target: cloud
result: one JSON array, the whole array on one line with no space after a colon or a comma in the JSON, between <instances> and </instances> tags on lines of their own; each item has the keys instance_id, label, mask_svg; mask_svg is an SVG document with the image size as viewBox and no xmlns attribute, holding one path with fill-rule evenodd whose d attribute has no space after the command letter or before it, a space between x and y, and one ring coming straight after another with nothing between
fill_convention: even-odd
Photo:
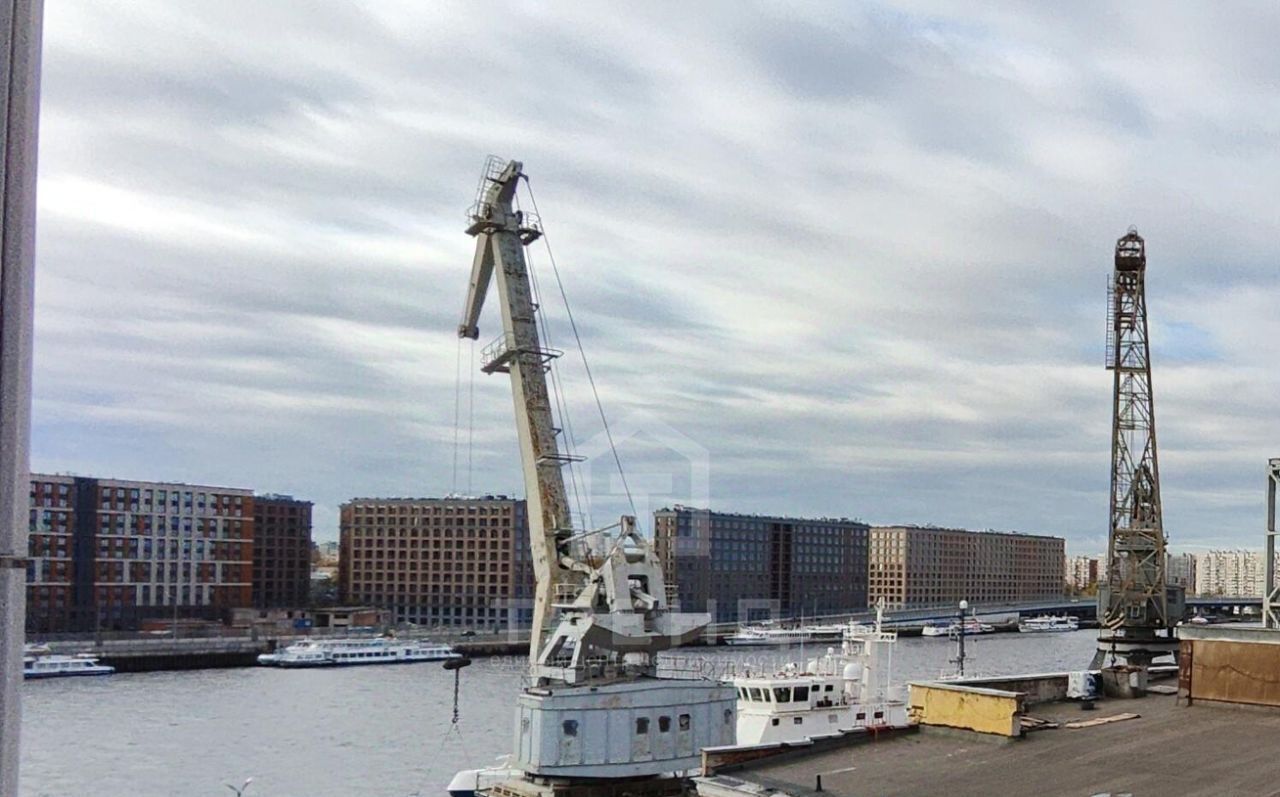
<instances>
[{"instance_id":1,"label":"cloud","mask_svg":"<svg viewBox=\"0 0 1280 797\"><path fill-rule=\"evenodd\" d=\"M1280 124L1271 96L1280 64L1262 38L1277 13L1262 6L1223 12L1102 4L992 11L925 2L825 7L800 15L780 6L560 7L513 3L501 14L475 15L466 4L329 5L241 2L112 5L67 1L47 8L41 149L34 467L108 475L244 485L316 500L318 537L336 534L336 505L353 496L522 491L506 377L471 375L479 355L454 340L474 244L461 228L486 153L524 159L606 408L617 418L644 411L708 451L712 505L723 509L1015 529L1066 535L1072 547L1091 552L1106 533L1111 377L1102 367L1105 282L1115 239L1133 222L1149 240L1149 288L1166 520L1174 544L1261 544L1262 463L1278 451L1275 250L1270 196L1280 168L1272 143ZM532 248L554 345L567 350L563 376L577 440L601 430L544 249ZM463 473L453 468L458 369L462 369L462 417ZM499 332L490 306L481 337Z\"/></svg>"}]
</instances>

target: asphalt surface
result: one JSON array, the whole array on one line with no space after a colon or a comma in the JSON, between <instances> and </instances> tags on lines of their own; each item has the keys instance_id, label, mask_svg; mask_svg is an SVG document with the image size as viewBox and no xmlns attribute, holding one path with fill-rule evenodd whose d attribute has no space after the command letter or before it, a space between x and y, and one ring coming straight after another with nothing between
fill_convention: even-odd
<instances>
[{"instance_id":1,"label":"asphalt surface","mask_svg":"<svg viewBox=\"0 0 1280 797\"><path fill-rule=\"evenodd\" d=\"M823 797L862 797L866 795L944 795L954 797L1002 795L1176 797L1187 795L1280 795L1280 710L1212 704L1177 705L1174 696L1151 695L1137 700L1099 702L1093 712L1084 712L1072 703L1033 707L1029 714L1045 719L1066 721L1133 712L1141 718L1081 729L1036 730L1022 739L1002 739L968 732L926 728L919 733L728 774L803 797L814 797L815 775L823 772Z\"/></svg>"}]
</instances>

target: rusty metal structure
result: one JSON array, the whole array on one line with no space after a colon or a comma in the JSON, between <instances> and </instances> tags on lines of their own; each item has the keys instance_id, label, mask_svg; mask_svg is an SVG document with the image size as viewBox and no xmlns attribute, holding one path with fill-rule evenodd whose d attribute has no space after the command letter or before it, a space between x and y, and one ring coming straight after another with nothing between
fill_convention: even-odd
<instances>
[{"instance_id":1,"label":"rusty metal structure","mask_svg":"<svg viewBox=\"0 0 1280 797\"><path fill-rule=\"evenodd\" d=\"M1094 666L1099 666L1109 657L1127 663L1145 666L1154 658L1177 650L1171 629L1181 618L1181 590L1176 590L1172 604L1166 578L1166 540L1164 536L1145 290L1146 256L1144 240L1132 226L1116 243L1113 275L1109 285L1107 368L1113 372L1113 416L1111 446L1110 524L1106 573L1099 586L1098 605L1100 632Z\"/></svg>"},{"instance_id":2,"label":"rusty metal structure","mask_svg":"<svg viewBox=\"0 0 1280 797\"><path fill-rule=\"evenodd\" d=\"M1276 517L1276 506L1277 488L1280 483L1280 458L1269 459L1268 468L1266 544L1265 545L1265 585L1263 599L1263 620L1266 627L1272 629L1280 629L1280 586L1277 582L1276 561L1276 540L1277 536Z\"/></svg>"}]
</instances>

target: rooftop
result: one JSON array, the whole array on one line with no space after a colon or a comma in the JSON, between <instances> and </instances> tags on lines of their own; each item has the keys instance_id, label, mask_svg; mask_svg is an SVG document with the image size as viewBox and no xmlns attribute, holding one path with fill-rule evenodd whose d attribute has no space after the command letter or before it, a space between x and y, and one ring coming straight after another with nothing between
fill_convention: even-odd
<instances>
[{"instance_id":1,"label":"rooftop","mask_svg":"<svg viewBox=\"0 0 1280 797\"><path fill-rule=\"evenodd\" d=\"M1130 712L1141 714L1137 719L1077 729L1038 730L1017 741L968 732L925 728L918 733L734 772L728 774L801 797L814 796L815 774L823 774L823 797L860 797L864 795L945 795L949 797L988 797L995 794L1077 797L1102 794L1175 795L1274 794L1277 781L1274 745L1267 742L1280 732L1280 710L1218 704L1175 705L1175 696L1153 694L1133 701L1100 701L1095 711L1086 713L1069 703L1034 706L1028 712L1037 718L1070 721Z\"/></svg>"}]
</instances>

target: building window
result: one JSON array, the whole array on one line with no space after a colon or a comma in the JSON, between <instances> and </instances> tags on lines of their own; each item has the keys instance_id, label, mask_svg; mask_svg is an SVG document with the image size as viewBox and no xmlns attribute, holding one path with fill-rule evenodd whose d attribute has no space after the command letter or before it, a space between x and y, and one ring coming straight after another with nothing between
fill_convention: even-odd
<instances>
[{"instance_id":1,"label":"building window","mask_svg":"<svg viewBox=\"0 0 1280 797\"><path fill-rule=\"evenodd\" d=\"M637 718L635 723L636 731L636 735L647 735L649 732L649 720L646 716Z\"/></svg>"},{"instance_id":2,"label":"building window","mask_svg":"<svg viewBox=\"0 0 1280 797\"><path fill-rule=\"evenodd\" d=\"M578 734L578 722L575 720L565 720L562 724L563 735L567 737L576 737Z\"/></svg>"}]
</instances>

